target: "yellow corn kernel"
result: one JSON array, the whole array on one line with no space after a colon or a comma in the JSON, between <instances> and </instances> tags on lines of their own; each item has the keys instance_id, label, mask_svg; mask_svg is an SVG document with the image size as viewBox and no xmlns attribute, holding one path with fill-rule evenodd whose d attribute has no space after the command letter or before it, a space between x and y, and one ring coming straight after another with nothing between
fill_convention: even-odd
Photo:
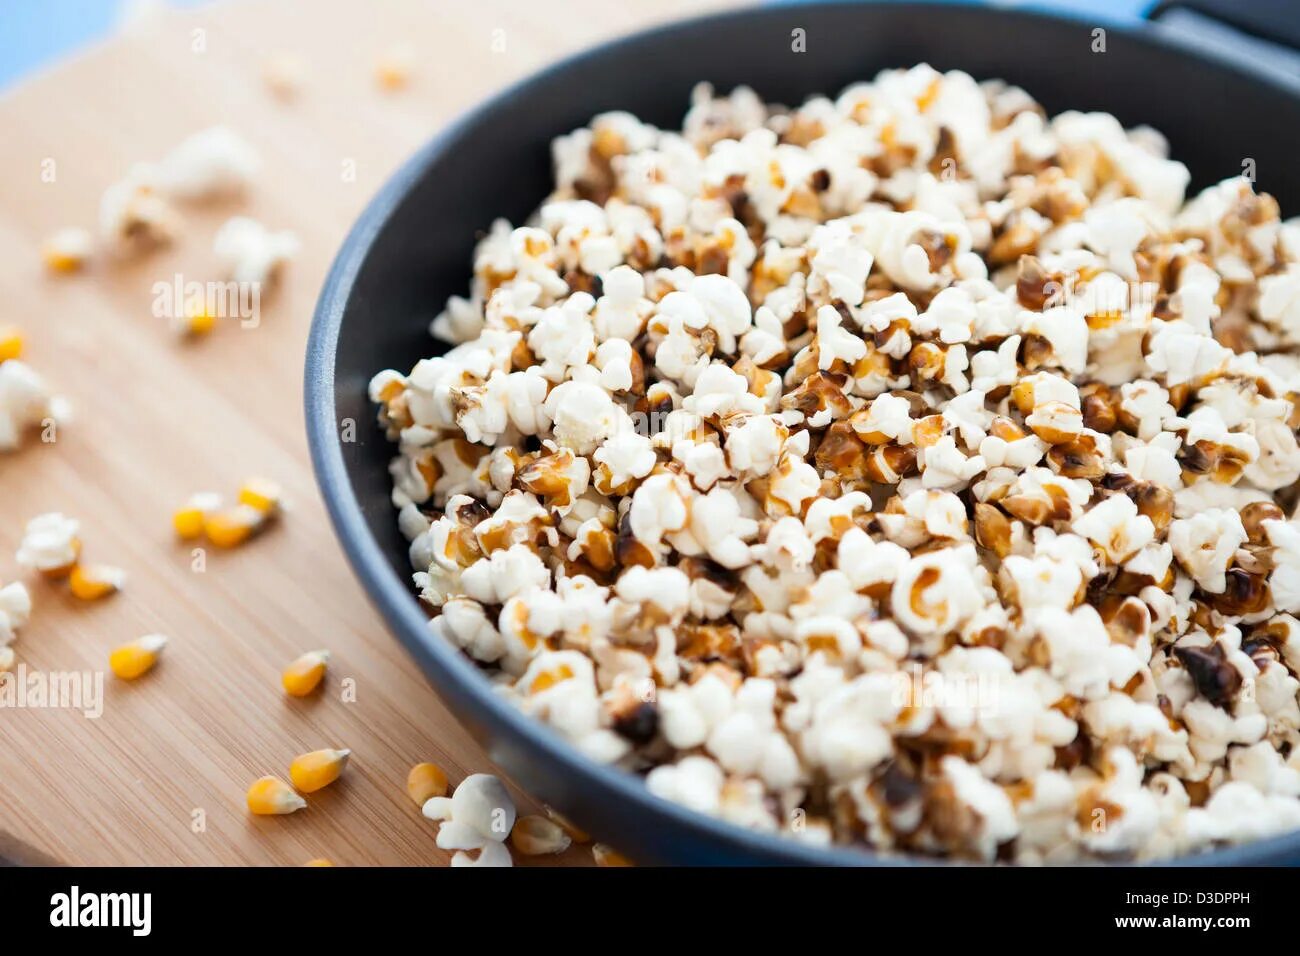
<instances>
[{"instance_id":1,"label":"yellow corn kernel","mask_svg":"<svg viewBox=\"0 0 1300 956\"><path fill-rule=\"evenodd\" d=\"M300 755L294 759L290 767L290 777L295 787L301 792L310 793L321 789L337 780L349 760L350 750L323 749Z\"/></svg>"},{"instance_id":2,"label":"yellow corn kernel","mask_svg":"<svg viewBox=\"0 0 1300 956\"><path fill-rule=\"evenodd\" d=\"M117 592L121 589L125 579L125 573L120 569L109 565L93 564L77 564L71 569L69 581L70 589L73 595L84 600L95 600Z\"/></svg>"},{"instance_id":3,"label":"yellow corn kernel","mask_svg":"<svg viewBox=\"0 0 1300 956\"><path fill-rule=\"evenodd\" d=\"M302 865L305 867L332 867L336 865L333 862L325 858L315 858Z\"/></svg>"},{"instance_id":4,"label":"yellow corn kernel","mask_svg":"<svg viewBox=\"0 0 1300 956\"><path fill-rule=\"evenodd\" d=\"M247 504L239 504L231 508L205 516L203 527L208 539L216 546L222 548L231 548L240 545L262 526L266 516Z\"/></svg>"},{"instance_id":5,"label":"yellow corn kernel","mask_svg":"<svg viewBox=\"0 0 1300 956\"><path fill-rule=\"evenodd\" d=\"M117 677L124 680L134 680L149 671L156 663L159 655L167 642L167 637L157 634L150 634L118 647L111 652L109 659L110 668Z\"/></svg>"},{"instance_id":6,"label":"yellow corn kernel","mask_svg":"<svg viewBox=\"0 0 1300 956\"><path fill-rule=\"evenodd\" d=\"M180 538L187 540L198 538L203 532L206 517L221 508L221 498L213 493L194 494L185 505L173 513L173 527Z\"/></svg>"},{"instance_id":7,"label":"yellow corn kernel","mask_svg":"<svg viewBox=\"0 0 1300 956\"><path fill-rule=\"evenodd\" d=\"M407 793L415 803L422 807L426 801L432 798L446 796L448 788L448 779L446 773L434 763L425 762L412 766L407 779Z\"/></svg>"},{"instance_id":8,"label":"yellow corn kernel","mask_svg":"<svg viewBox=\"0 0 1300 956\"><path fill-rule=\"evenodd\" d=\"M268 516L276 512L279 508L282 496L281 489L279 485L266 479L258 478L252 478L245 482L239 490L238 499L240 503L251 507L262 514Z\"/></svg>"},{"instance_id":9,"label":"yellow corn kernel","mask_svg":"<svg viewBox=\"0 0 1300 956\"><path fill-rule=\"evenodd\" d=\"M601 843L596 843L592 845L593 858L597 866L604 867L629 867L633 866L632 862L609 846Z\"/></svg>"},{"instance_id":10,"label":"yellow corn kernel","mask_svg":"<svg viewBox=\"0 0 1300 956\"><path fill-rule=\"evenodd\" d=\"M519 817L512 829L510 836L511 844L522 854L532 856L558 854L567 849L571 844L571 839L559 825L543 816L537 815Z\"/></svg>"},{"instance_id":11,"label":"yellow corn kernel","mask_svg":"<svg viewBox=\"0 0 1300 956\"><path fill-rule=\"evenodd\" d=\"M590 835L576 826L572 822L549 806L544 805L543 809L548 817L565 831L574 843L583 844L591 843L592 839Z\"/></svg>"},{"instance_id":12,"label":"yellow corn kernel","mask_svg":"<svg viewBox=\"0 0 1300 956\"><path fill-rule=\"evenodd\" d=\"M246 797L248 809L255 815L280 815L292 813L306 807L306 801L284 782L275 776L267 775L256 780L248 789Z\"/></svg>"},{"instance_id":13,"label":"yellow corn kernel","mask_svg":"<svg viewBox=\"0 0 1300 956\"><path fill-rule=\"evenodd\" d=\"M15 326L0 326L0 362L21 357L24 346L23 332Z\"/></svg>"},{"instance_id":14,"label":"yellow corn kernel","mask_svg":"<svg viewBox=\"0 0 1300 956\"><path fill-rule=\"evenodd\" d=\"M324 676L330 655L328 649L306 652L288 665L282 673L282 684L288 695L296 697L304 697L312 693L320 684Z\"/></svg>"},{"instance_id":15,"label":"yellow corn kernel","mask_svg":"<svg viewBox=\"0 0 1300 956\"><path fill-rule=\"evenodd\" d=\"M209 309L205 300L201 297L195 296L186 301L181 315L174 321L174 328L182 334L194 336L202 336L208 334L216 327L217 315Z\"/></svg>"},{"instance_id":16,"label":"yellow corn kernel","mask_svg":"<svg viewBox=\"0 0 1300 956\"><path fill-rule=\"evenodd\" d=\"M70 273L78 271L84 264L90 253L93 241L89 233L85 229L71 228L58 231L43 243L41 252L44 263L51 272Z\"/></svg>"},{"instance_id":17,"label":"yellow corn kernel","mask_svg":"<svg viewBox=\"0 0 1300 956\"><path fill-rule=\"evenodd\" d=\"M375 74L380 87L387 91L393 91L403 88L408 84L411 72L410 57L409 51L402 49L395 49L382 57L376 65Z\"/></svg>"},{"instance_id":18,"label":"yellow corn kernel","mask_svg":"<svg viewBox=\"0 0 1300 956\"><path fill-rule=\"evenodd\" d=\"M0 646L0 674L12 670L16 661L16 654L10 645Z\"/></svg>"}]
</instances>

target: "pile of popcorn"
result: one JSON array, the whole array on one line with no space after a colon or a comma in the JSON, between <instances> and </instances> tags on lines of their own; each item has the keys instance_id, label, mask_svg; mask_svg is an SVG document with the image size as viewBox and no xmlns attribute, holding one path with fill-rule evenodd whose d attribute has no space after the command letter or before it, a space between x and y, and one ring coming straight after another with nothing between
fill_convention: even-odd
<instances>
[{"instance_id":1,"label":"pile of popcorn","mask_svg":"<svg viewBox=\"0 0 1300 956\"><path fill-rule=\"evenodd\" d=\"M1125 130L1107 113L1046 114L1023 90L919 65L789 109L763 104L751 90L697 90L680 133L660 130L618 111L554 142L555 189L526 227L497 222L478 248L469 298L452 297L431 330L453 348L371 382L383 426L396 444L393 498L433 629L483 665L504 692L591 757L643 774L652 793L747 827L881 851L1027 863L1167 857L1300 828L1300 527L1291 520L1300 474L1300 225L1240 178L1185 198L1189 175L1153 129Z\"/></svg>"}]
</instances>

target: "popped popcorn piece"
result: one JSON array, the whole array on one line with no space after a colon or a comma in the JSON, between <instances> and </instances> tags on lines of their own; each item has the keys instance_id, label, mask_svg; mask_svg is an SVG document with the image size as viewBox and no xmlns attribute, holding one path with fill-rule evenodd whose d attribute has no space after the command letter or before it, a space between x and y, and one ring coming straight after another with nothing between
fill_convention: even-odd
<instances>
[{"instance_id":1,"label":"popped popcorn piece","mask_svg":"<svg viewBox=\"0 0 1300 956\"><path fill-rule=\"evenodd\" d=\"M15 357L0 360L0 452L10 452L19 448L27 431L38 426L47 429L69 419L67 401L51 393L43 377L24 362Z\"/></svg>"},{"instance_id":2,"label":"popped popcorn piece","mask_svg":"<svg viewBox=\"0 0 1300 956\"><path fill-rule=\"evenodd\" d=\"M157 185L167 196L187 200L214 198L239 193L248 187L260 169L260 159L255 149L231 129L224 126L214 126L191 135L175 147L157 164Z\"/></svg>"},{"instance_id":3,"label":"popped popcorn piece","mask_svg":"<svg viewBox=\"0 0 1300 956\"><path fill-rule=\"evenodd\" d=\"M81 546L78 538L79 522L60 513L52 512L36 516L27 523L16 557L18 563L48 576L61 576L71 571L80 554Z\"/></svg>"},{"instance_id":4,"label":"popped popcorn piece","mask_svg":"<svg viewBox=\"0 0 1300 956\"><path fill-rule=\"evenodd\" d=\"M230 219L217 231L213 243L214 254L225 263L230 278L237 282L261 284L273 280L285 263L297 255L299 243L295 235L289 231L273 232L260 223L247 217L237 216Z\"/></svg>"}]
</instances>

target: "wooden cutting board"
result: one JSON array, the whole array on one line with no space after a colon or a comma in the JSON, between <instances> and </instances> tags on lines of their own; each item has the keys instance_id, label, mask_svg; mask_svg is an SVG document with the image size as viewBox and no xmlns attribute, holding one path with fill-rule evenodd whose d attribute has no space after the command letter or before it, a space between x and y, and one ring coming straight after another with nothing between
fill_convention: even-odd
<instances>
[{"instance_id":1,"label":"wooden cutting board","mask_svg":"<svg viewBox=\"0 0 1300 956\"><path fill-rule=\"evenodd\" d=\"M14 649L29 671L104 673L111 647L149 632L173 639L156 671L129 685L105 676L101 717L54 708L0 709L0 856L76 864L298 864L322 856L340 864L444 864L448 858L403 788L408 767L426 759L444 766L454 782L491 765L382 626L350 572L332 534L310 470L301 411L302 364L311 311L324 274L350 223L395 166L457 113L533 69L600 39L700 9L686 0L646 0L634 9L600 0L520 0L513 2L277 0L223 3L163 14L33 79L0 100L0 324L17 323L28 333L27 359L71 401L75 416L50 445L33 439L18 453L0 457L0 581L27 580L36 606ZM39 260L40 241L62 226L95 227L99 194L137 161L157 159L188 134L216 123L226 123L259 148L264 168L246 200L183 208L183 232L174 247L122 264L97 259L79 276L48 276ZM182 343L151 310L155 281L220 279L210 245L217 226L237 212L297 233L303 246L253 330L229 323L201 342ZM205 570L194 571L190 546L174 540L169 514L194 491L233 493L250 475L265 475L284 486L289 510L277 527L236 551L208 551ZM122 594L90 605L21 570L13 557L27 519L50 510L79 518L85 558L123 566L130 576ZM247 785L266 772L284 776L295 753L327 746L353 749L346 776L291 817L251 818L243 805ZM279 688L279 670L299 653L319 646L334 653L327 684L319 698L292 701ZM262 69L279 51L298 55L307 69L298 97L284 102L267 90ZM386 93L375 80L375 62L402 45L415 58L408 87ZM573 848L561 862L590 862L589 848ZM522 813L536 806L516 790Z\"/></svg>"}]
</instances>

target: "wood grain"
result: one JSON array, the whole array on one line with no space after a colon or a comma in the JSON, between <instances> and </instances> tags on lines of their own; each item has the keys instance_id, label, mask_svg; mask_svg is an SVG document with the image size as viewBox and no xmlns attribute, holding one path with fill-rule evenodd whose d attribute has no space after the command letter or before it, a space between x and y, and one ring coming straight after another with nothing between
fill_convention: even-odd
<instances>
[{"instance_id":1,"label":"wood grain","mask_svg":"<svg viewBox=\"0 0 1300 956\"><path fill-rule=\"evenodd\" d=\"M0 710L0 843L70 864L298 864L322 855L339 864L444 864L447 857L403 789L407 768L422 759L442 764L455 781L490 764L385 630L353 579L329 528L308 464L301 409L301 368L311 310L326 269L350 222L396 164L452 116L532 69L593 41L699 8L682 0L626 5L601 2L371 2L230 2L179 13L110 40L12 91L0 103L0 323L16 323L28 332L28 359L72 401L76 417L50 445L36 440L0 461L0 582L24 577L13 556L27 518L56 509L81 519L85 557L128 569L125 592L95 605L80 603L59 586L29 577L35 614L15 645L20 661L37 672L104 672L110 647L148 632L169 634L173 642L155 672L129 685L105 677L102 717L49 708ZM37 255L41 240L63 225L94 226L100 193L137 161L156 159L188 134L215 123L227 123L259 148L265 169L244 201L184 208L184 233L173 247L128 263L95 262L81 276L47 277ZM223 220L236 211L297 233L304 246L253 330L227 324L201 343L181 343L151 311L154 281L217 279L210 238ZM208 552L204 571L193 571L190 546L173 540L169 512L196 490L233 491L254 473L284 485L290 509L279 526L235 552ZM295 753L325 746L350 747L355 756L342 782L311 797L309 809L287 818L250 818L242 803L247 783L266 772L284 775ZM289 700L279 688L278 670L298 653L318 646L334 652L328 684L317 699ZM284 103L269 94L261 75L267 59L281 50L299 54L309 69L299 97ZM417 55L409 87L386 94L373 79L374 63L396 43ZM587 862L590 852L576 847L557 862ZM340 699L345 677L355 682L356 701ZM41 180L45 161L54 160L55 182Z\"/></svg>"}]
</instances>

